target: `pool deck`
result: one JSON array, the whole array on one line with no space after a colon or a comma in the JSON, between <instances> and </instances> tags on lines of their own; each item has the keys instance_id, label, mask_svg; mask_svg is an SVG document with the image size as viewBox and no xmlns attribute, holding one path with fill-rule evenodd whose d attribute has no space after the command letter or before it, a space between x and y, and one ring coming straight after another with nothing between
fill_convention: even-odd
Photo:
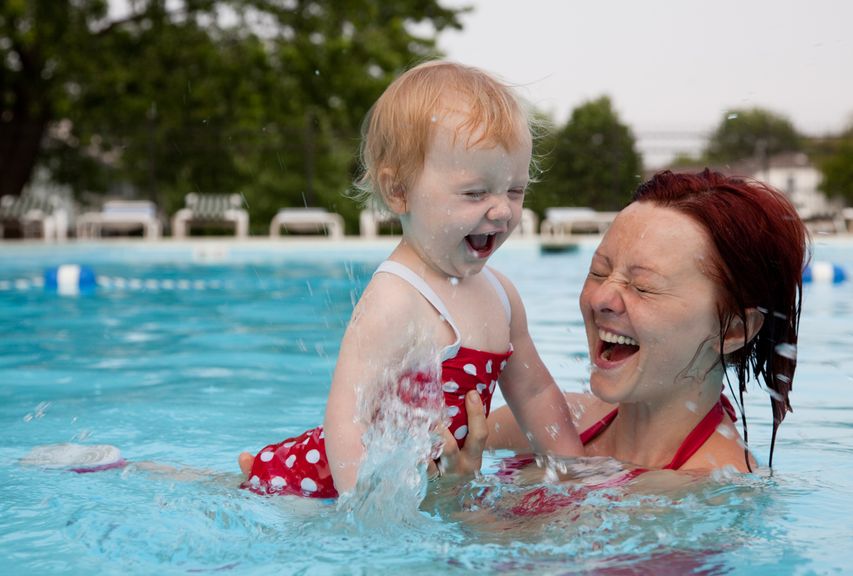
<instances>
[{"instance_id":1,"label":"pool deck","mask_svg":"<svg viewBox=\"0 0 853 576\"><path fill-rule=\"evenodd\" d=\"M289 252L305 250L325 251L339 249L375 249L392 247L400 240L400 236L382 236L371 238L365 238L358 236L347 236L341 239L330 239L326 237L308 236L295 236L272 238L261 236L242 238L237 238L230 236L206 236L178 239L169 237L152 240L140 237L118 237L98 239L72 239L62 242L46 242L39 239L26 239L0 240L0 253L7 251L34 250L51 250L76 247L86 248L107 247L112 249L124 247L142 250L148 249L160 251L172 249L181 251L190 248L195 248L211 250L221 246L226 249L243 249ZM510 237L503 246L523 246L534 247L540 245L540 237ZM581 245L595 245L602 237L597 235L565 236L565 243Z\"/></svg>"},{"instance_id":2,"label":"pool deck","mask_svg":"<svg viewBox=\"0 0 853 576\"><path fill-rule=\"evenodd\" d=\"M152 240L140 237L119 237L95 239L72 239L62 242L47 242L40 239L22 239L0 240L0 262L48 255L59 258L82 258L107 256L120 261L129 254L142 260L159 259L201 262L219 262L232 260L301 257L312 255L388 254L399 240L400 236L382 236L371 238L347 236L342 239L332 239L320 236L287 236L276 238L265 236L238 238L231 236L205 236L179 239L169 237ZM501 253L510 250L535 250L550 253L567 252L596 246L602 237L598 233L560 237L556 239L545 236L510 237L501 249ZM834 234L812 233L812 246L853 246L853 234Z\"/></svg>"},{"instance_id":3,"label":"pool deck","mask_svg":"<svg viewBox=\"0 0 853 576\"><path fill-rule=\"evenodd\" d=\"M93 239L89 238L79 239L73 237L63 241L36 239L0 239L0 251L11 248L38 246L118 246L122 245L135 246L154 246L158 247L195 245L204 246L219 244L230 246L250 246L289 250L301 248L347 246L377 247L391 245L399 241L400 236L386 235L368 238L355 235L351 235L333 239L325 236L309 235L297 235L273 237L259 235L241 238L233 236L203 236L179 238L165 237L154 239L137 236L120 236ZM593 244L599 241L603 235L590 233L550 237L546 235L526 236L512 236L508 239L507 244L538 244L560 242L582 244ZM828 233L811 231L813 243L824 242L846 244L853 240L853 232L845 233Z\"/></svg>"}]
</instances>

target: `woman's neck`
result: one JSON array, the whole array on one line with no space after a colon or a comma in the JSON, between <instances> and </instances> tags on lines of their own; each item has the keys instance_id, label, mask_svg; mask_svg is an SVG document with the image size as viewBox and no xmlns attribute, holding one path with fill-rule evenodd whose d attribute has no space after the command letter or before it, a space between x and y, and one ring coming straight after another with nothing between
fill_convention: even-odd
<instances>
[{"instance_id":1,"label":"woman's neck","mask_svg":"<svg viewBox=\"0 0 853 576\"><path fill-rule=\"evenodd\" d=\"M602 447L608 455L619 460L650 468L660 468L668 465L686 437L708 413L719 400L722 387L722 374L715 378L713 373L702 383L690 383L686 393L652 402L620 403L618 415L609 428Z\"/></svg>"}]
</instances>

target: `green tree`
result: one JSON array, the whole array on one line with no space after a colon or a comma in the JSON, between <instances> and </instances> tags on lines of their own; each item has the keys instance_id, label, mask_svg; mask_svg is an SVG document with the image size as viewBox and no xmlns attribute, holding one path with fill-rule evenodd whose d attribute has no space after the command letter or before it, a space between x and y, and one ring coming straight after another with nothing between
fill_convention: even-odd
<instances>
[{"instance_id":1,"label":"green tree","mask_svg":"<svg viewBox=\"0 0 853 576\"><path fill-rule=\"evenodd\" d=\"M351 180L361 118L391 79L413 62L435 54L435 35L449 27L459 28L459 10L442 8L436 0L310 0L139 0L127 3L129 12L111 16L107 0L6 0L0 7L0 193L19 193L39 162L60 182L71 184L76 193L107 191L115 183L128 184L172 212L189 192L241 192L246 199L254 225L265 227L277 207L323 204L353 218L358 208L340 199Z\"/></svg>"},{"instance_id":2,"label":"green tree","mask_svg":"<svg viewBox=\"0 0 853 576\"><path fill-rule=\"evenodd\" d=\"M837 139L833 139L832 150L823 157L819 163L823 176L821 190L831 197L836 196L842 198L848 206L853 204L853 123Z\"/></svg>"},{"instance_id":3,"label":"green tree","mask_svg":"<svg viewBox=\"0 0 853 576\"><path fill-rule=\"evenodd\" d=\"M801 147L801 138L789 120L783 116L761 108L734 109L725 113L710 139L705 152L706 159L712 163L723 163L751 158L766 158L782 152L800 151Z\"/></svg>"},{"instance_id":4,"label":"green tree","mask_svg":"<svg viewBox=\"0 0 853 576\"><path fill-rule=\"evenodd\" d=\"M542 157L542 174L539 182L532 187L529 202L530 207L542 214L545 208L552 206L587 206L600 210L617 210L622 208L629 199L633 190L639 182L642 169L640 156L635 149L635 140L629 128L621 123L608 97L604 96L577 107L564 127L544 137L536 150Z\"/></svg>"}]
</instances>

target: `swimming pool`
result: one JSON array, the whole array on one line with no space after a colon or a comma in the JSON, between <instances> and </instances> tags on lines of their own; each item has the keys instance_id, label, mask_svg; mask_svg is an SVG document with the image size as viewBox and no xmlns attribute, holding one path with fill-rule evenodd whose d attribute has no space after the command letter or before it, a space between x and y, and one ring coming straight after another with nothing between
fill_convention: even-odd
<instances>
[{"instance_id":1,"label":"swimming pool","mask_svg":"<svg viewBox=\"0 0 853 576\"><path fill-rule=\"evenodd\" d=\"M372 271L390 250L389 243L336 245L199 242L162 244L112 243L59 246L0 245L0 428L0 560L17 574L174 574L192 572L331 574L482 573L826 574L846 572L853 560L853 282L807 286L797 375L792 398L794 409L779 431L774 471L736 479L710 479L655 495L589 494L568 512L533 519L481 513L509 507L522 489L500 488L489 474L458 491L442 489L431 495L425 512L408 509L397 499L340 511L333 504L288 498L265 498L237 489L235 455L319 424L339 343L353 304ZM576 300L592 248L543 256L533 244L515 240L497 254L492 263L515 281L527 305L532 334L546 363L565 389L582 390L587 376L586 344ZM34 446L63 442L117 445L130 462L152 462L175 467L158 471L135 466L90 475L22 466L18 461ZM60 296L38 285L45 268L71 262L92 266L105 286L75 297ZM765 394L754 388L747 399L751 444L761 463L766 463L771 415ZM815 259L835 262L853 273L853 244L818 240ZM486 471L494 471L500 454L487 460Z\"/></svg>"}]
</instances>

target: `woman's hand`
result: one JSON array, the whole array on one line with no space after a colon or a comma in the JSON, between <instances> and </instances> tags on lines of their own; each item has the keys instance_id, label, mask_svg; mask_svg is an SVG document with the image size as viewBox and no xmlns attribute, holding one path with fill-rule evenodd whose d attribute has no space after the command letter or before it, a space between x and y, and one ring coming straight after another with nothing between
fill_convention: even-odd
<instances>
[{"instance_id":1,"label":"woman's hand","mask_svg":"<svg viewBox=\"0 0 853 576\"><path fill-rule=\"evenodd\" d=\"M430 478L447 475L462 476L470 476L479 472L482 462L482 456L488 436L488 427L482 402L476 391L469 391L466 396L465 403L468 420L468 432L462 449L459 448L456 440L448 428L443 431L444 442L441 456L430 463L428 467L428 474Z\"/></svg>"}]
</instances>

